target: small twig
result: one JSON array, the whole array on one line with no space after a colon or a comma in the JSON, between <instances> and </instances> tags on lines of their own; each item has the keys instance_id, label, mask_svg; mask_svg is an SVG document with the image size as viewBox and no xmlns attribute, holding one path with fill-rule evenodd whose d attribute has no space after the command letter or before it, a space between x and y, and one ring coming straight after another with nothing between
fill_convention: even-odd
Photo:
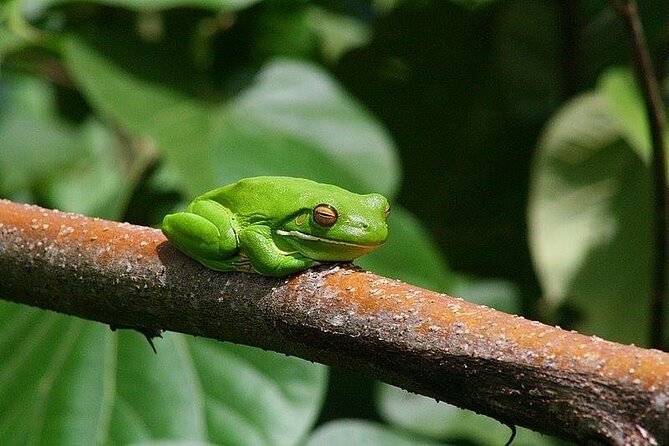
<instances>
[{"instance_id":1,"label":"small twig","mask_svg":"<svg viewBox=\"0 0 669 446\"><path fill-rule=\"evenodd\" d=\"M654 185L654 242L655 254L651 303L650 346L663 349L665 340L665 310L667 299L667 265L669 257L667 216L669 212L669 201L667 197L667 189L665 129L666 115L658 81L654 71L635 0L610 0L612 5L623 19L632 44L638 81L642 88L650 127L652 146L652 181Z\"/></svg>"},{"instance_id":2,"label":"small twig","mask_svg":"<svg viewBox=\"0 0 669 446\"><path fill-rule=\"evenodd\" d=\"M593 437L613 445L669 444L669 354L601 340L507 314L339 264L309 270L287 279L275 279L252 274L215 272L184 256L169 244L159 230L69 214L0 200L0 297L6 299L122 327L133 327L145 333L168 330L256 346L331 365L344 366L415 392L490 416L511 425L520 425L583 444Z\"/></svg>"}]
</instances>

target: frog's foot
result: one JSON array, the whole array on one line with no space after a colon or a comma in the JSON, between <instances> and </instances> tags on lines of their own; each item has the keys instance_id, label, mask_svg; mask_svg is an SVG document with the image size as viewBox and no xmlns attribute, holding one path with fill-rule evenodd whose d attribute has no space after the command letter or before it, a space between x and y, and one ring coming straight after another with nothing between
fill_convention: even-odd
<instances>
[{"instance_id":1,"label":"frog's foot","mask_svg":"<svg viewBox=\"0 0 669 446\"><path fill-rule=\"evenodd\" d=\"M315 265L317 262L296 252L287 252L283 251L277 247L272 239L271 231L268 227L262 226L254 226L246 229L240 232L239 237L245 252L254 271L267 276L280 277L289 275L308 268Z\"/></svg>"},{"instance_id":2,"label":"frog's foot","mask_svg":"<svg viewBox=\"0 0 669 446\"><path fill-rule=\"evenodd\" d=\"M232 225L229 211L218 203L208 200L193 202L185 212L166 215L163 221L162 230L170 242L179 248L182 252L212 268L224 271L234 270L228 264L230 259L237 251L238 245L236 235Z\"/></svg>"},{"instance_id":3,"label":"frog's foot","mask_svg":"<svg viewBox=\"0 0 669 446\"><path fill-rule=\"evenodd\" d=\"M201 263L211 269L219 271L231 271L250 272L254 272L248 257L239 255L228 259L223 260L207 259L196 259Z\"/></svg>"},{"instance_id":4,"label":"frog's foot","mask_svg":"<svg viewBox=\"0 0 669 446\"><path fill-rule=\"evenodd\" d=\"M281 277L293 274L319 264L318 262L298 254L297 256L285 256L278 258L274 263L268 263L262 262L254 265L254 270L264 275L276 277Z\"/></svg>"}]
</instances>

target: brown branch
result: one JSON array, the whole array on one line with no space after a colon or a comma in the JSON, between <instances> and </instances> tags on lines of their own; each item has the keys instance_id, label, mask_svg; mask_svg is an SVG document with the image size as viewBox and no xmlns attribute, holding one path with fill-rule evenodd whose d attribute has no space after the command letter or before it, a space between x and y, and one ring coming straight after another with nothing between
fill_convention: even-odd
<instances>
[{"instance_id":1,"label":"brown branch","mask_svg":"<svg viewBox=\"0 0 669 446\"><path fill-rule=\"evenodd\" d=\"M669 353L622 345L552 327L368 273L346 264L308 270L289 279L275 279L243 273L220 273L209 270L174 250L158 230L84 217L0 200L0 294L2 298L118 326L132 326L148 331L162 329L257 346L332 365L345 366L413 391L497 418L505 423L521 425L582 444L595 441L618 445L669 444Z\"/></svg>"},{"instance_id":2,"label":"brown branch","mask_svg":"<svg viewBox=\"0 0 669 446\"><path fill-rule=\"evenodd\" d=\"M652 181L654 185L654 239L655 255L653 277L653 292L650 308L651 314L650 345L657 348L663 348L665 339L665 311L668 291L667 276L667 265L669 258L667 215L669 214L669 201L667 195L667 174L665 132L666 115L658 81L654 71L635 0L609 0L624 21L633 49L637 78L644 95L652 142Z\"/></svg>"}]
</instances>

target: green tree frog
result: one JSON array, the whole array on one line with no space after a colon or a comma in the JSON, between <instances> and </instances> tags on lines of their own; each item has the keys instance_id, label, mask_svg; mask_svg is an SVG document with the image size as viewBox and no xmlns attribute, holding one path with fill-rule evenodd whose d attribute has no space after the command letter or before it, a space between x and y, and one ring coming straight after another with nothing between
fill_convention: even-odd
<instances>
[{"instance_id":1,"label":"green tree frog","mask_svg":"<svg viewBox=\"0 0 669 446\"><path fill-rule=\"evenodd\" d=\"M248 271L276 277L285 276L318 264L322 261L349 261L376 249L386 240L388 233L387 223L390 207L386 197L376 193L360 195L335 186L300 178L263 176L244 179L208 192L194 199L184 212L165 215L161 229L168 240L184 253L212 269L222 271Z\"/></svg>"}]
</instances>

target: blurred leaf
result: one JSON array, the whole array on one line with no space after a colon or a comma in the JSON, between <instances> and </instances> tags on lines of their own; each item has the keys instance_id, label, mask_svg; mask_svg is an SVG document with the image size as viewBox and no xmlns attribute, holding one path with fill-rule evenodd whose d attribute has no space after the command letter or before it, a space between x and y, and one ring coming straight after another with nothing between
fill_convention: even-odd
<instances>
[{"instance_id":1,"label":"blurred leaf","mask_svg":"<svg viewBox=\"0 0 669 446\"><path fill-rule=\"evenodd\" d=\"M128 177L123 166L124 160L120 158L120 154L113 146L115 141L109 130L98 122L92 121L84 124L79 128L78 137L84 151L81 157L73 160L67 167L54 176L52 180L44 191L45 196L52 205L59 209L102 218L117 220L121 218L123 214L136 180Z\"/></svg>"},{"instance_id":2,"label":"blurred leaf","mask_svg":"<svg viewBox=\"0 0 669 446\"><path fill-rule=\"evenodd\" d=\"M353 17L331 12L323 8L317 7L312 7L309 12L309 25L320 38L321 46L321 50L324 58L331 63L335 62L346 52L351 49L367 44L371 39L372 35L370 26L360 20Z\"/></svg>"},{"instance_id":3,"label":"blurred leaf","mask_svg":"<svg viewBox=\"0 0 669 446\"><path fill-rule=\"evenodd\" d=\"M2 114L0 114L0 125L13 114L22 116L26 116L36 120L57 120L57 111L55 105L55 90L53 86L43 80L34 77L24 76L7 75L0 78L0 91L2 91L3 100L0 104Z\"/></svg>"},{"instance_id":4,"label":"blurred leaf","mask_svg":"<svg viewBox=\"0 0 669 446\"><path fill-rule=\"evenodd\" d=\"M410 213L398 205L393 205L390 217L388 221L389 229L389 238L383 246L370 254L355 260L358 266L384 276L396 278L415 285L438 291L446 291L451 289L455 283L456 277L448 268L446 261L433 240L419 221Z\"/></svg>"},{"instance_id":5,"label":"blurred leaf","mask_svg":"<svg viewBox=\"0 0 669 446\"><path fill-rule=\"evenodd\" d=\"M46 83L29 78L7 80L2 84L6 100L0 106L4 110L0 117L0 170L2 174L4 190L9 196L34 188L38 182L45 182L75 159L81 156L82 148L76 141L76 130L71 126L59 120L53 108L54 97L52 88Z\"/></svg>"},{"instance_id":6,"label":"blurred leaf","mask_svg":"<svg viewBox=\"0 0 669 446\"><path fill-rule=\"evenodd\" d=\"M615 114L606 96L599 92L593 92L579 97L567 104L549 123L539 144L534 166L529 207L529 223L531 248L546 298L554 304L568 300L584 312L581 329L616 341L644 343L649 315L643 309L649 298L652 248L651 241L651 218L649 172L638 152L624 138L631 133L640 134L633 126L634 118L621 124L631 113Z\"/></svg>"},{"instance_id":7,"label":"blurred leaf","mask_svg":"<svg viewBox=\"0 0 669 446\"><path fill-rule=\"evenodd\" d=\"M476 304L488 306L497 310L512 314L518 314L520 311L520 292L514 284L507 280L493 279L482 279L462 278L450 292L454 295Z\"/></svg>"},{"instance_id":8,"label":"blurred leaf","mask_svg":"<svg viewBox=\"0 0 669 446\"><path fill-rule=\"evenodd\" d=\"M401 5L406 1L404 0L372 0L372 3L376 12L380 15L389 14L392 10Z\"/></svg>"},{"instance_id":9,"label":"blurred leaf","mask_svg":"<svg viewBox=\"0 0 669 446\"><path fill-rule=\"evenodd\" d=\"M298 359L247 347L176 334L167 334L164 340L157 340L158 356L152 355L144 340L133 333L121 333L119 339L118 377L124 380L118 384L118 403L114 407L111 435L118 444L153 438L187 438L193 440L208 440L217 444L296 444L314 422L321 404L326 374L325 367ZM132 431L127 428L134 425L141 429ZM167 405L172 405L171 410L165 410Z\"/></svg>"},{"instance_id":10,"label":"blurred leaf","mask_svg":"<svg viewBox=\"0 0 669 446\"><path fill-rule=\"evenodd\" d=\"M199 101L184 94L133 76L102 56L90 47L75 39L71 39L66 42L65 51L66 60L84 93L100 115L108 118L136 136L149 136L154 138L158 148L166 152L165 159L171 171L179 172L182 184L193 196L213 187L218 183L217 178L220 174L212 163L210 157L210 147L213 131L210 119L210 108Z\"/></svg>"},{"instance_id":11,"label":"blurred leaf","mask_svg":"<svg viewBox=\"0 0 669 446\"><path fill-rule=\"evenodd\" d=\"M7 85L7 112L0 117L0 174L3 179L3 193L12 198L39 202L43 205L94 216L116 219L120 217L125 201L133 186L125 174L121 160L117 159L118 154L113 145L113 138L108 129L92 121L77 127L62 120L54 109L55 98L49 84L29 78L10 81Z\"/></svg>"},{"instance_id":12,"label":"blurred leaf","mask_svg":"<svg viewBox=\"0 0 669 446\"><path fill-rule=\"evenodd\" d=\"M179 7L189 7L202 8L225 11L232 11L248 7L260 1L261 0L88 0L89 2L103 4L108 6L126 8L147 11L153 11ZM46 10L57 5L68 3L72 3L76 0L22 0L22 10L27 17L34 18L41 16Z\"/></svg>"},{"instance_id":13,"label":"blurred leaf","mask_svg":"<svg viewBox=\"0 0 669 446\"><path fill-rule=\"evenodd\" d=\"M254 57L259 60L269 60L276 57L283 58L307 59L315 52L317 43L315 34L309 25L309 17L306 2L296 1L276 1L270 2L265 2L258 16L255 24L256 32L253 42Z\"/></svg>"},{"instance_id":14,"label":"blurred leaf","mask_svg":"<svg viewBox=\"0 0 669 446\"><path fill-rule=\"evenodd\" d=\"M408 435L396 432L380 424L367 421L351 420L343 420L328 423L320 427L310 437L305 444L305 446L435 446L439 443L419 440Z\"/></svg>"},{"instance_id":15,"label":"blurred leaf","mask_svg":"<svg viewBox=\"0 0 669 446\"><path fill-rule=\"evenodd\" d=\"M627 140L630 145L637 150L640 157L646 161L650 161L651 143L648 125L648 121L642 97L636 87L633 74L628 69L620 68L612 68L603 73L599 80L598 90L606 100L612 114L616 118L617 128Z\"/></svg>"},{"instance_id":16,"label":"blurred leaf","mask_svg":"<svg viewBox=\"0 0 669 446\"><path fill-rule=\"evenodd\" d=\"M221 166L234 175L234 179L263 173L272 175L287 174L292 176L312 178L321 182L337 184L357 192L378 192L391 196L395 193L399 180L399 166L393 143L381 125L374 119L333 82L326 73L307 63L279 60L267 65L258 75L253 85L242 92L226 106L218 110L214 123L223 129L214 141L214 154L221 156Z\"/></svg>"},{"instance_id":17,"label":"blurred leaf","mask_svg":"<svg viewBox=\"0 0 669 446\"><path fill-rule=\"evenodd\" d=\"M135 76L123 70L117 65L83 42L74 38L65 40L65 60L87 98L100 114L111 119L133 133L147 133L156 127L171 126L181 123L181 127L189 127L182 122L192 116L201 113L197 118L206 122L205 108L199 101L185 94Z\"/></svg>"},{"instance_id":18,"label":"blurred leaf","mask_svg":"<svg viewBox=\"0 0 669 446\"><path fill-rule=\"evenodd\" d=\"M0 67L2 67L3 59L6 54L10 52L18 49L22 47L25 43L25 41L17 35L9 30L2 21L2 14L3 12L0 8Z\"/></svg>"},{"instance_id":19,"label":"blurred leaf","mask_svg":"<svg viewBox=\"0 0 669 446\"><path fill-rule=\"evenodd\" d=\"M606 71L601 77L598 83L598 90L606 99L611 111L616 117L623 135L627 141L636 151L645 164L649 164L652 156L652 144L648 119L643 97L636 84L634 76L628 69L620 68L613 68ZM665 136L669 136L668 128Z\"/></svg>"},{"instance_id":20,"label":"blurred leaf","mask_svg":"<svg viewBox=\"0 0 669 446\"><path fill-rule=\"evenodd\" d=\"M396 190L399 178L399 165L392 142L380 125L329 78L326 73L307 63L278 60L267 65L256 77L253 84L226 104L213 106L135 77L112 63L92 48L72 38L66 46L66 57L68 64L93 106L135 132L152 136L168 162L173 163L181 173L187 188L194 195L241 178L256 175L286 175L312 178L318 181L339 184L355 191L377 191L391 196Z\"/></svg>"},{"instance_id":21,"label":"blurred leaf","mask_svg":"<svg viewBox=\"0 0 669 446\"><path fill-rule=\"evenodd\" d=\"M503 444L511 435L509 427L491 418L480 415L421 395L413 394L399 388L383 383L377 383L377 405L382 417L387 421L410 432L437 439L454 439L466 438L480 444ZM513 445L518 446L529 445L536 446L553 444L549 438L524 428L518 428Z\"/></svg>"},{"instance_id":22,"label":"blurred leaf","mask_svg":"<svg viewBox=\"0 0 669 446\"><path fill-rule=\"evenodd\" d=\"M2 301L0 305L0 383L3 390L0 394L0 444L88 444L99 443L103 440L109 421L109 392L113 392L114 380L113 359L114 337L107 335L100 325L42 310Z\"/></svg>"},{"instance_id":23,"label":"blurred leaf","mask_svg":"<svg viewBox=\"0 0 669 446\"><path fill-rule=\"evenodd\" d=\"M0 382L3 390L0 394L0 444L123 444L161 439L177 439L235 445L252 444L297 444L311 426L320 408L326 377L325 367L282 355L216 341L168 333L157 344L158 354L154 355L142 336L126 330L116 334L103 325L11 303L0 302Z\"/></svg>"},{"instance_id":24,"label":"blurred leaf","mask_svg":"<svg viewBox=\"0 0 669 446\"><path fill-rule=\"evenodd\" d=\"M480 8L488 6L498 1L499 0L449 0L455 3L457 3L472 8Z\"/></svg>"}]
</instances>

